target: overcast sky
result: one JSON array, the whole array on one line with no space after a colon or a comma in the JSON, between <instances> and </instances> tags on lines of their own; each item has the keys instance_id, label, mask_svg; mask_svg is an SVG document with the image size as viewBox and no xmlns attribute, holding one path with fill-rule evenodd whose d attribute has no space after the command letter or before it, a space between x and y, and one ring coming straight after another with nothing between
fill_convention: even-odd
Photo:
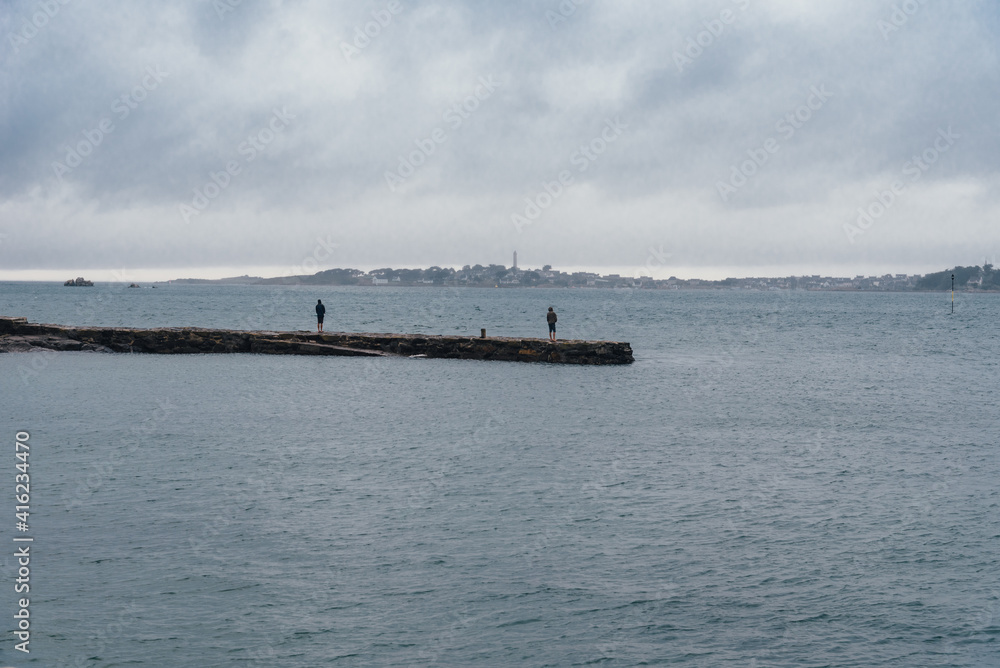
<instances>
[{"instance_id":1,"label":"overcast sky","mask_svg":"<svg viewBox=\"0 0 1000 668\"><path fill-rule=\"evenodd\" d=\"M992 259L1000 245L998 7L995 2L740 0L457 0L425 1L219 0L100 2L50 0L0 3L0 279L90 277L107 280L115 269L142 278L292 273L297 268L510 264L515 249L522 267L593 268L668 277L925 272Z\"/></svg>"}]
</instances>

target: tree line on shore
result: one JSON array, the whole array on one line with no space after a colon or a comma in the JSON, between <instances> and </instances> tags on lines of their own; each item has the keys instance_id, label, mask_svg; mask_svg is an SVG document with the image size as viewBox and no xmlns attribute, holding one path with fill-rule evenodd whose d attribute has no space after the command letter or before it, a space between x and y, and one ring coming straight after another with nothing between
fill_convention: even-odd
<instances>
[{"instance_id":1,"label":"tree line on shore","mask_svg":"<svg viewBox=\"0 0 1000 668\"><path fill-rule=\"evenodd\" d=\"M466 265L460 269L434 266L424 269L404 269L384 268L366 271L350 268L337 268L320 271L313 274L267 278L244 276L221 279L175 279L174 283L203 284L279 285L332 285L336 286L367 285L479 287L578 287L668 289L739 289L901 291L943 291L951 288L951 277L954 273L956 289L969 290L1000 291L1000 274L989 262L981 266L962 266L921 276L904 274L847 278L812 276L793 276L777 278L730 278L719 280L637 277L621 276L617 274L601 275L590 272L563 272L546 265L541 269L522 269L500 265Z\"/></svg>"},{"instance_id":2,"label":"tree line on shore","mask_svg":"<svg viewBox=\"0 0 1000 668\"><path fill-rule=\"evenodd\" d=\"M956 289L966 289L994 291L1000 291L1000 271L996 271L992 264L984 263L983 267L977 266L957 266L953 269L924 275L916 284L916 290L939 291L950 290L952 283L951 278L954 274L954 284Z\"/></svg>"}]
</instances>

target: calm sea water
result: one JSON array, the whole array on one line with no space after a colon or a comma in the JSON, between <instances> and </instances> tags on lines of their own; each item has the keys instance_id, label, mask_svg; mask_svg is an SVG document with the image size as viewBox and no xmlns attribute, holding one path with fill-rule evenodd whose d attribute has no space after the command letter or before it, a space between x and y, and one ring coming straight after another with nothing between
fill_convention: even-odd
<instances>
[{"instance_id":1,"label":"calm sea water","mask_svg":"<svg viewBox=\"0 0 1000 668\"><path fill-rule=\"evenodd\" d=\"M0 641L0 664L20 666L636 666L1000 666L1000 491L998 380L1000 295L961 296L951 317L947 295L171 286L141 289L2 283L0 313L62 324L312 329L315 299L328 304L327 330L455 333L545 337L545 308L556 307L562 337L628 339L638 360L630 367L586 368L452 360L66 354L0 355L0 425L7 448L6 487L13 492L15 432L31 433L31 655L17 653L9 631ZM14 628L14 501L8 492L0 586L5 631Z\"/></svg>"}]
</instances>

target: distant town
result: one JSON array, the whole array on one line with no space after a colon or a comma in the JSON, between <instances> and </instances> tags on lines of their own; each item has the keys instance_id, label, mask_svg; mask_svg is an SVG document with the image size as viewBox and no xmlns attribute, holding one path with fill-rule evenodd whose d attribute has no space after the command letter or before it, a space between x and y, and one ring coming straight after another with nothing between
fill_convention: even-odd
<instances>
[{"instance_id":1,"label":"distant town","mask_svg":"<svg viewBox=\"0 0 1000 668\"><path fill-rule=\"evenodd\" d=\"M495 264L485 265L466 265L460 269L433 266L425 269L401 269L383 268L366 272L356 269L331 269L307 275L266 278L246 276L220 279L179 279L169 282L182 284L311 285L492 287L509 288L513 287L670 290L693 289L859 291L926 291L950 289L952 273L955 277L955 288L966 291L1000 291L1000 271L995 271L992 265L961 267L925 275L887 274L880 276L857 276L850 278L815 275L777 278L729 278L722 280L683 279L675 277L656 279L647 276L629 277L613 274L603 275L587 272L563 272L546 265L539 269L522 269L517 266L515 256L515 264L510 267Z\"/></svg>"}]
</instances>

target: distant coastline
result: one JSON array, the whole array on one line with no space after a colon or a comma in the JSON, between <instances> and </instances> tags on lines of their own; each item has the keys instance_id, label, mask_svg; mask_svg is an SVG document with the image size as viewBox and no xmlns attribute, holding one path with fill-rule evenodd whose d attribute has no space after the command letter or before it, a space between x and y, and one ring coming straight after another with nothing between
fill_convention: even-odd
<instances>
[{"instance_id":1,"label":"distant coastline","mask_svg":"<svg viewBox=\"0 0 1000 668\"><path fill-rule=\"evenodd\" d=\"M542 288L645 289L657 290L722 289L907 292L916 291L943 291L951 289L951 274L955 275L955 289L964 291L1000 292L1000 273L989 264L981 266L959 267L924 275L890 274L879 276L856 276L852 278L814 275L810 276L731 278L720 280L638 277L625 277L617 274L601 275L589 272L562 272L547 265L541 269L523 269L498 265L467 265L461 269L434 267L423 269L379 269L366 272L355 269L330 269L313 274L268 278L245 276L217 279L183 278L167 282L178 284L355 286Z\"/></svg>"}]
</instances>

